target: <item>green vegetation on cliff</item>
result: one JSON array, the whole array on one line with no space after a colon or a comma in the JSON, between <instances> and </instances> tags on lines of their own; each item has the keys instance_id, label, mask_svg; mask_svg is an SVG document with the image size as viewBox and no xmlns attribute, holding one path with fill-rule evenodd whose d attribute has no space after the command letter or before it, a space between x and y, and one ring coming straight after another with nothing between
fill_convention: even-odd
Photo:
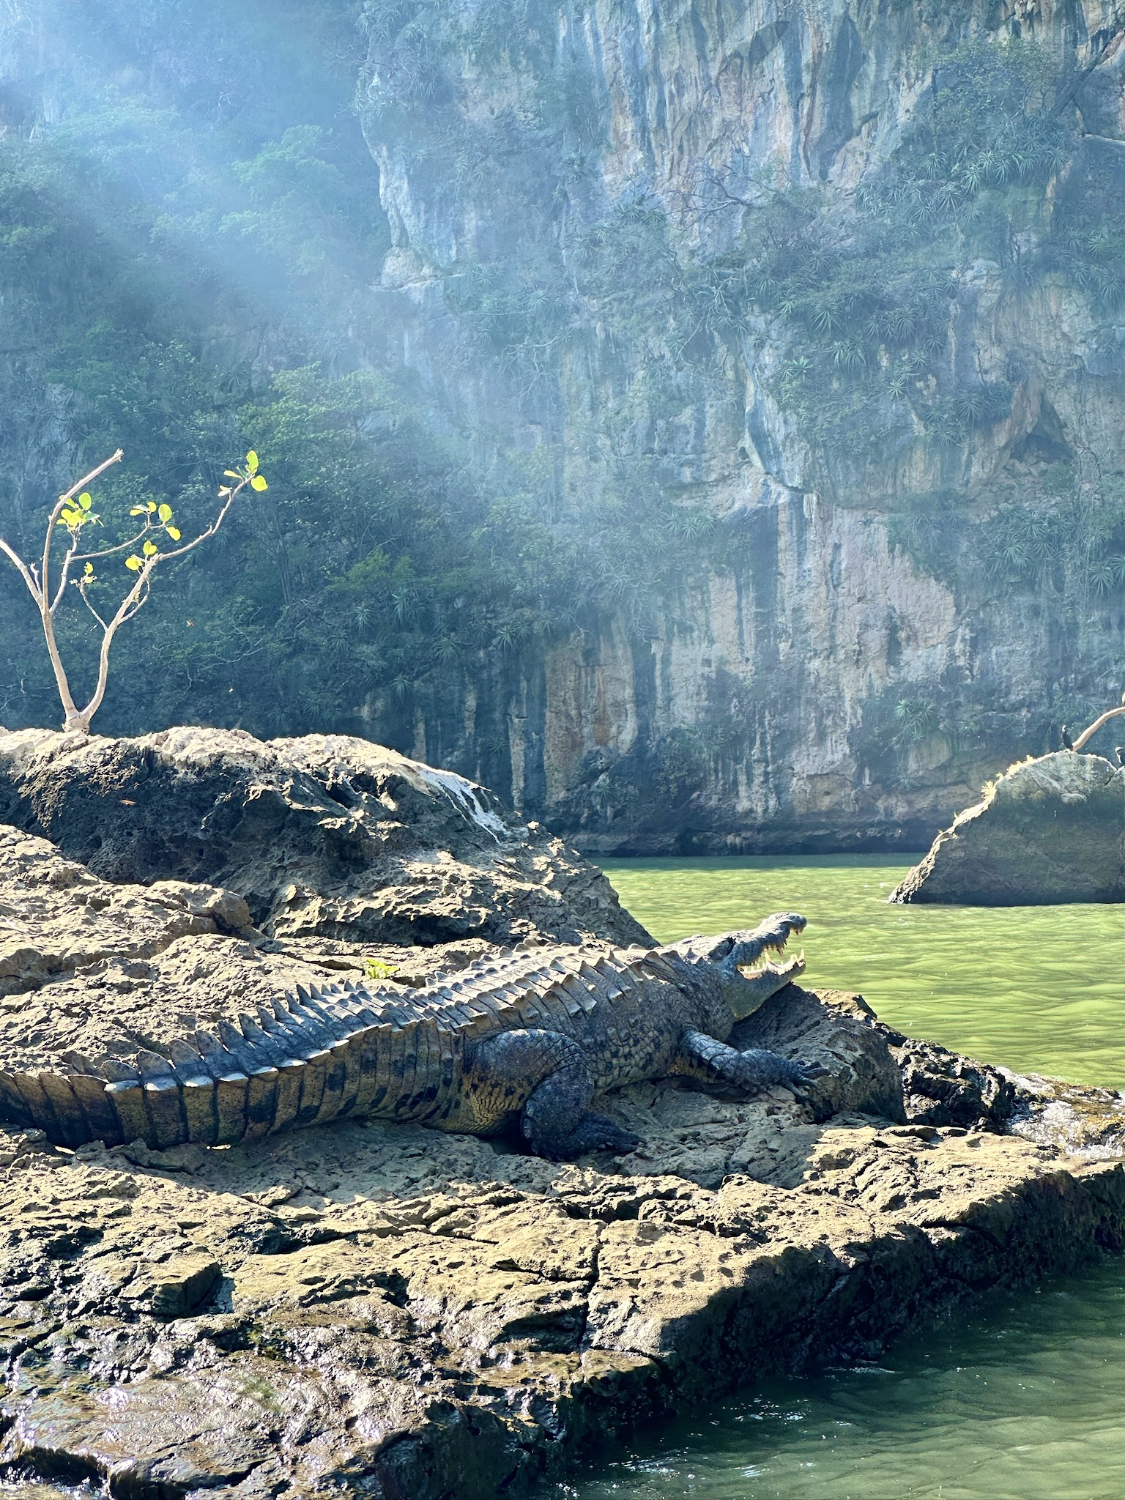
<instances>
[{"instance_id":1,"label":"green vegetation on cliff","mask_svg":"<svg viewBox=\"0 0 1125 1500\"><path fill-rule=\"evenodd\" d=\"M24 546L81 454L123 446L127 461L104 485L111 501L172 500L190 516L214 495L225 453L256 445L271 470L270 498L245 502L205 574L183 575L149 609L147 640L122 641L120 676L107 701L105 727L131 731L181 719L241 723L265 734L305 727L355 729L373 711L381 738L412 745L415 700L446 693L466 672L571 631L598 611L623 609L636 623L682 581L708 519L663 502L643 456L623 452L613 465L616 483L592 498L581 527L559 525L551 510L555 449L495 454L485 478L455 434L435 427L416 391L368 367L382 334L371 290L390 240L375 169L350 105L360 45L354 5L246 5L234 17L216 0L175 7L102 0L78 21L61 0L44 0L14 39L29 47L53 26L69 104L52 124L14 83L6 96L9 128L0 143L0 273L7 295L7 348L0 372L7 423L1 456L0 522ZM0 719L52 722L54 688L41 663L30 609L11 578L0 578L5 618L19 622L0 670ZM511 292L490 285L485 275L462 277L461 302L498 347L545 338ZM174 61L173 80L148 78L156 39ZM109 53L124 38L127 68Z\"/></svg>"}]
</instances>

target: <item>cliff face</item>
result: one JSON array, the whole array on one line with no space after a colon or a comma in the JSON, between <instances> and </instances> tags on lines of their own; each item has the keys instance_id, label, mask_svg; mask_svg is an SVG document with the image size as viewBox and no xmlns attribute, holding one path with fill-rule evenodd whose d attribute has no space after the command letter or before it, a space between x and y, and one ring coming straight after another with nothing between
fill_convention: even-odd
<instances>
[{"instance_id":1,"label":"cliff face","mask_svg":"<svg viewBox=\"0 0 1125 1500\"><path fill-rule=\"evenodd\" d=\"M1107 1L949 7L845 0L783 5L714 0L367 5L371 51L360 97L394 243L384 263L386 358L406 368L484 468L521 454L536 468L535 500L564 533L658 500L695 547L669 605L651 609L623 584L616 616L496 668L491 685L417 705L415 753L479 775L592 850L919 845L1002 762L1049 746L1059 723L1120 692L1125 613L1121 488L1125 355L1116 323L1120 266L1106 236L1125 198L1125 9ZM644 574L648 533L621 571ZM620 525L606 536L627 553L630 534Z\"/></svg>"}]
</instances>

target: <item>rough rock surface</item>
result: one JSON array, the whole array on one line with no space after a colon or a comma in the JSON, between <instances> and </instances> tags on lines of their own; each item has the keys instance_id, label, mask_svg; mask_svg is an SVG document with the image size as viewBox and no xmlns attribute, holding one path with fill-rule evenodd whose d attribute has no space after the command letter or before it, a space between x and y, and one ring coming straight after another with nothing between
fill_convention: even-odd
<instances>
[{"instance_id":1,"label":"rough rock surface","mask_svg":"<svg viewBox=\"0 0 1125 1500\"><path fill-rule=\"evenodd\" d=\"M230 890L167 880L147 887L103 881L43 839L0 824L0 1059L18 1062L28 1046L41 1046L55 1065L70 1047L126 1056L140 1047L160 1045L186 1026L207 1028L294 984L319 979L346 963L362 974L365 955L401 951L361 947L349 958L316 953L314 945L271 943L252 927L245 900ZM470 958L454 945L442 958L451 969ZM422 950L406 968L416 970L430 950Z\"/></svg>"},{"instance_id":2,"label":"rough rock surface","mask_svg":"<svg viewBox=\"0 0 1125 1500\"><path fill-rule=\"evenodd\" d=\"M0 1129L0 1480L88 1485L136 1500L173 1500L216 1489L249 1500L361 1491L377 1500L480 1500L525 1494L616 1430L723 1392L768 1370L797 1369L830 1356L872 1356L908 1325L989 1287L1025 1281L1125 1246L1125 1097L992 1070L883 1027L859 996L786 987L736 1029L739 1045L769 1047L825 1070L802 1103L781 1089L751 1100L719 1097L673 1080L647 1082L604 1096L600 1105L641 1140L634 1153L554 1164L493 1141L380 1122L348 1121L234 1148L50 1147L39 1133ZM239 891L181 877L202 872L191 850L171 874L158 841L146 866L138 830L95 847L96 812L128 786L152 829L172 789L194 797L192 778L158 770L146 795L133 747L93 742L103 778L86 802L77 778L26 775L27 804L54 829L68 807L108 870L169 875L148 885L108 881L32 832L0 827L0 1058L59 1054L78 1040L125 1053L233 1015L258 996L378 957L397 959L404 980L466 964L484 940L395 949L338 936L265 937ZM277 775L260 795L277 811L308 797L316 818L287 814L270 848L292 861L300 845L285 823L319 828L330 815L294 775L283 797ZM262 870L230 831L209 875ZM249 741L251 769L278 765L271 749ZM317 873L334 868L313 839Z\"/></svg>"},{"instance_id":3,"label":"rough rock surface","mask_svg":"<svg viewBox=\"0 0 1125 1500\"><path fill-rule=\"evenodd\" d=\"M358 738L315 736L264 743L241 731L179 728L135 739L80 738L38 729L0 735L0 820L52 840L98 877L120 883L188 882L230 888L247 902L252 923L272 938L423 945L469 938L509 944L535 934L572 942L588 936L626 944L649 937L623 908L603 874L535 823L526 824L477 785Z\"/></svg>"},{"instance_id":4,"label":"rough rock surface","mask_svg":"<svg viewBox=\"0 0 1125 1500\"><path fill-rule=\"evenodd\" d=\"M889 897L890 902L928 901L983 905L1027 905L1125 901L1125 771L1099 756L1064 751L1017 764L985 789L983 800L961 813Z\"/></svg>"}]
</instances>

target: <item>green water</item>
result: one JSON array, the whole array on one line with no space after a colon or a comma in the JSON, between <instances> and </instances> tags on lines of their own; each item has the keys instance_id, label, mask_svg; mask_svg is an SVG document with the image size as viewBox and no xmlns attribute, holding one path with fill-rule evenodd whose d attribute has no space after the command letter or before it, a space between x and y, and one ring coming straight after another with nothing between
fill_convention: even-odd
<instances>
[{"instance_id":1,"label":"green water","mask_svg":"<svg viewBox=\"0 0 1125 1500\"><path fill-rule=\"evenodd\" d=\"M836 1370L799 1382L771 1382L694 1420L679 1423L600 1468L599 1477L565 1490L575 1500L943 1500L1125 1500L1125 1265L1113 1263L975 1312L900 1344L879 1364ZM884 906L885 897L906 869L878 858L624 860L605 866L624 903L662 940L750 925L772 910L797 909L810 919L805 939L809 984L859 990L888 1023L989 1060L1086 1081L1125 1085L1125 907L984 909Z\"/></svg>"},{"instance_id":2,"label":"green water","mask_svg":"<svg viewBox=\"0 0 1125 1500\"><path fill-rule=\"evenodd\" d=\"M752 1394L664 1432L662 1441L600 1466L599 1478L567 1489L578 1500L905 1500L1121 1500L1125 1495L1125 1274L1118 1263L1029 1294L898 1346L880 1365L829 1372L815 1379L758 1386Z\"/></svg>"},{"instance_id":3,"label":"green water","mask_svg":"<svg viewBox=\"0 0 1125 1500\"><path fill-rule=\"evenodd\" d=\"M886 906L886 897L906 872L907 864L888 864L882 856L829 856L817 858L726 858L613 861L603 866L624 903L660 941L751 926L770 912L795 909L810 920L803 938L809 985L860 991L884 1021L912 1035L931 1038L976 1058L1079 1081L1125 1088L1125 906L1082 905L1000 909L930 906Z\"/></svg>"}]
</instances>

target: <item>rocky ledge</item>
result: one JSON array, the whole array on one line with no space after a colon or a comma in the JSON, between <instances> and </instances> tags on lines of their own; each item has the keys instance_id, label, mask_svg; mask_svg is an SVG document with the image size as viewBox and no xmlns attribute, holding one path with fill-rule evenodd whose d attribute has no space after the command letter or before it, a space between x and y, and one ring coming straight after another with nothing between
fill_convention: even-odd
<instances>
[{"instance_id":1,"label":"rocky ledge","mask_svg":"<svg viewBox=\"0 0 1125 1500\"><path fill-rule=\"evenodd\" d=\"M988 906L1060 904L1078 902L1119 902L1125 900L1125 770L1096 755L1064 751L1017 764L984 789L983 800L959 814L890 896L890 902L942 902Z\"/></svg>"},{"instance_id":2,"label":"rocky ledge","mask_svg":"<svg viewBox=\"0 0 1125 1500\"><path fill-rule=\"evenodd\" d=\"M318 735L262 742L244 732L186 727L132 739L88 738L41 730L0 733L0 821L50 840L95 876L118 884L174 881L230 888L243 898L254 926L273 938L421 945L476 938L500 944L538 936L569 942L591 936L623 944L649 940L598 869L536 823L525 823L481 786L359 738Z\"/></svg>"},{"instance_id":3,"label":"rocky ledge","mask_svg":"<svg viewBox=\"0 0 1125 1500\"><path fill-rule=\"evenodd\" d=\"M352 1122L228 1150L83 1147L73 1154L28 1135L2 1135L0 1343L7 1366L0 1476L98 1485L142 1500L218 1492L250 1498L357 1492L390 1500L524 1495L612 1433L771 1372L834 1357L872 1357L907 1326L989 1288L1027 1281L1125 1245L1125 1173L1117 1160L1122 1100L1086 1090L1049 1098L986 1070L907 1046L916 1091L904 1107L899 1037L885 1031L858 998L787 989L746 1024L743 1039L799 1050L831 1069L818 1100L804 1107L782 1093L748 1102L723 1101L666 1083L628 1088L608 1100L612 1114L643 1137L634 1155L555 1165L482 1141L409 1126ZM974 1128L907 1118L949 1108L952 1101ZM996 1101L1021 1132L998 1134ZM1082 1139L1058 1140L1081 1114Z\"/></svg>"}]
</instances>

